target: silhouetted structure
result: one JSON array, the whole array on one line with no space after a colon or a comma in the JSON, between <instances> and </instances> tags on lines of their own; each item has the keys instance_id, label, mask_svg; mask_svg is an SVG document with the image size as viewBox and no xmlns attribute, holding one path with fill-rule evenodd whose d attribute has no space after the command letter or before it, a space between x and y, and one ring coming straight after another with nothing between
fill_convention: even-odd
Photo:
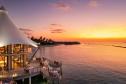
<instances>
[{"instance_id":1,"label":"silhouetted structure","mask_svg":"<svg viewBox=\"0 0 126 84\"><path fill-rule=\"evenodd\" d=\"M40 44L41 45L54 45L55 43L56 42L51 39L48 39L44 37L41 36L40 38L36 38L32 36L31 39L32 40Z\"/></svg>"},{"instance_id":2,"label":"silhouetted structure","mask_svg":"<svg viewBox=\"0 0 126 84\"><path fill-rule=\"evenodd\" d=\"M48 39L44 37L40 36L40 38L36 38L32 36L31 39L32 40L40 44L41 45L55 45L59 44L70 45L80 44L80 42L74 41L68 42L70 41L65 42L59 41L55 41L51 39Z\"/></svg>"}]
</instances>

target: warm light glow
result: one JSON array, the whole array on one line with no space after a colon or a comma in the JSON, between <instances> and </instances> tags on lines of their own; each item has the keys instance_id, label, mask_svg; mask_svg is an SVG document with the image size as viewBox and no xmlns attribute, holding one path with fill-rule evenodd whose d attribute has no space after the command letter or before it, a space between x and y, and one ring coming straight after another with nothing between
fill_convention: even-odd
<instances>
[{"instance_id":1,"label":"warm light glow","mask_svg":"<svg viewBox=\"0 0 126 84\"><path fill-rule=\"evenodd\" d=\"M62 0L62 3L58 3L58 1L56 0L52 1L48 0L45 1L41 0L33 1L29 6L29 2L26 0L25 3L28 4L23 7L28 9L22 9L22 6L23 4L19 2L13 3L14 8L18 8L15 6L20 6L21 10L17 9L12 9L11 6L7 8L10 12L10 15L14 16L12 19L19 28L24 28L27 32L27 30L32 30L32 32L30 31L28 32L33 34L30 35L37 37L42 36L53 39L54 40L69 40L74 39L74 40L87 38L91 38L95 39L96 38L100 39L107 38L126 38L126 32L125 34L126 28L126 15L125 17L126 12L125 7L126 9L126 0L119 0L114 2L114 5L113 2L115 0L99 0L95 1L91 0L82 0L78 2L77 2L74 0ZM29 10L33 8L34 9L36 9L36 13L33 12L35 11ZM7 0L8 2L8 5L13 5L9 3L11 1ZM18 15L17 12L20 12ZM35 4L33 3L38 2ZM46 4L49 3L51 4ZM14 5L17 4L19 5ZM31 15L28 14L30 13Z\"/></svg>"},{"instance_id":2,"label":"warm light glow","mask_svg":"<svg viewBox=\"0 0 126 84\"><path fill-rule=\"evenodd\" d=\"M97 32L98 33L93 33L86 36L84 37L87 38L116 38L121 37L123 36L119 36L111 33L107 33Z\"/></svg>"},{"instance_id":3,"label":"warm light glow","mask_svg":"<svg viewBox=\"0 0 126 84\"><path fill-rule=\"evenodd\" d=\"M4 46L1 42L0 45L0 47L3 47Z\"/></svg>"},{"instance_id":4,"label":"warm light glow","mask_svg":"<svg viewBox=\"0 0 126 84\"><path fill-rule=\"evenodd\" d=\"M97 38L101 39L102 37L102 39L105 38L126 38L126 35L125 31L126 29L121 29L117 28L113 29L115 28L111 29L103 29L105 28L101 29L97 28L92 31L88 30L84 33L83 33L79 36L82 38L95 38L93 39Z\"/></svg>"}]
</instances>

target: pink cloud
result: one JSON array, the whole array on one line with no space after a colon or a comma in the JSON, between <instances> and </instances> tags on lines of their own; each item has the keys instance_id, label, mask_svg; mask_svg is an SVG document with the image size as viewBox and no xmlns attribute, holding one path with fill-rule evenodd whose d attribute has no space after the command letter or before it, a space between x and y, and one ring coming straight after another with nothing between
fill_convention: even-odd
<instances>
[{"instance_id":1,"label":"pink cloud","mask_svg":"<svg viewBox=\"0 0 126 84\"><path fill-rule=\"evenodd\" d=\"M52 29L51 31L50 29L51 33L62 33L66 31L62 29Z\"/></svg>"},{"instance_id":2,"label":"pink cloud","mask_svg":"<svg viewBox=\"0 0 126 84\"><path fill-rule=\"evenodd\" d=\"M60 24L50 24L49 27L50 29L61 28L63 26Z\"/></svg>"},{"instance_id":3,"label":"pink cloud","mask_svg":"<svg viewBox=\"0 0 126 84\"><path fill-rule=\"evenodd\" d=\"M65 3L64 3L58 2L60 3L54 3L53 6L58 9L65 11L69 11L71 8L71 6Z\"/></svg>"},{"instance_id":4,"label":"pink cloud","mask_svg":"<svg viewBox=\"0 0 126 84\"><path fill-rule=\"evenodd\" d=\"M99 6L98 0L89 0L88 6L91 7L95 8Z\"/></svg>"},{"instance_id":5,"label":"pink cloud","mask_svg":"<svg viewBox=\"0 0 126 84\"><path fill-rule=\"evenodd\" d=\"M29 37L31 37L33 33L34 32L30 29L24 28L19 28L19 30L20 30L26 35Z\"/></svg>"},{"instance_id":6,"label":"pink cloud","mask_svg":"<svg viewBox=\"0 0 126 84\"><path fill-rule=\"evenodd\" d=\"M33 31L31 29L23 28L19 28L19 30L24 31Z\"/></svg>"},{"instance_id":7,"label":"pink cloud","mask_svg":"<svg viewBox=\"0 0 126 84\"><path fill-rule=\"evenodd\" d=\"M50 30L48 30L52 33L62 33L66 31L64 30L62 25L60 24L50 24L49 27Z\"/></svg>"},{"instance_id":8,"label":"pink cloud","mask_svg":"<svg viewBox=\"0 0 126 84\"><path fill-rule=\"evenodd\" d=\"M63 26L60 24L49 24L52 26Z\"/></svg>"}]
</instances>

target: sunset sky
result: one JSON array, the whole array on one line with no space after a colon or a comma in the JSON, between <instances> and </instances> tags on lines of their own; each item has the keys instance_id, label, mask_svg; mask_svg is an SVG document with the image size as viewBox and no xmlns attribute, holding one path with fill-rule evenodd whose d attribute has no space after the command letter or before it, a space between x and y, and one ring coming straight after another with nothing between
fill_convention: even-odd
<instances>
[{"instance_id":1,"label":"sunset sky","mask_svg":"<svg viewBox=\"0 0 126 84\"><path fill-rule=\"evenodd\" d=\"M86 39L90 39L95 38L93 39L113 38L111 39L118 38L126 38L126 0L2 0L1 2L9 12L9 14L13 21L17 26L19 28L23 28L27 29L32 30L33 35L37 37L42 35L43 36L54 39L55 40L69 40Z\"/></svg>"}]
</instances>

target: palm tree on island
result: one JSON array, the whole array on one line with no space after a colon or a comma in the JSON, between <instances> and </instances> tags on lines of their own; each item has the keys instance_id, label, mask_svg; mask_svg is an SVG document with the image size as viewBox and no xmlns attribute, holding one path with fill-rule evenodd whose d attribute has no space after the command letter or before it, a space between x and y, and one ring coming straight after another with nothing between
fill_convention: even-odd
<instances>
[{"instance_id":1,"label":"palm tree on island","mask_svg":"<svg viewBox=\"0 0 126 84\"><path fill-rule=\"evenodd\" d=\"M32 36L31 39L32 40L40 44L41 45L54 45L55 43L55 41L51 39L49 39L45 37L40 36L39 38L36 38Z\"/></svg>"},{"instance_id":2,"label":"palm tree on island","mask_svg":"<svg viewBox=\"0 0 126 84\"><path fill-rule=\"evenodd\" d=\"M33 35L31 38L31 40L35 41L35 42L40 44L41 45L55 45L60 44L69 45L80 44L80 42L74 41L65 41L67 42L63 41L55 41L51 39L45 38L47 37L40 36L39 38L35 38Z\"/></svg>"}]
</instances>

